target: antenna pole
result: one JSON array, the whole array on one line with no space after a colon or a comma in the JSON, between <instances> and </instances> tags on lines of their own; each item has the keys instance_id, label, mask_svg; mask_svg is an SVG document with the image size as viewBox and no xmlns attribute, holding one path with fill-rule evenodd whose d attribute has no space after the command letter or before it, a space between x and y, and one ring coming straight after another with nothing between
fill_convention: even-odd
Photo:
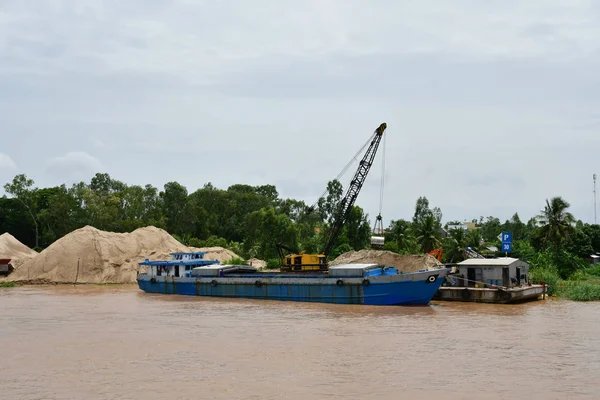
<instances>
[{"instance_id":1,"label":"antenna pole","mask_svg":"<svg viewBox=\"0 0 600 400\"><path fill-rule=\"evenodd\" d=\"M594 202L594 224L597 224L597 217L596 198L596 182L597 176L594 172L593 176L593 180L594 188L593 186Z\"/></svg>"}]
</instances>

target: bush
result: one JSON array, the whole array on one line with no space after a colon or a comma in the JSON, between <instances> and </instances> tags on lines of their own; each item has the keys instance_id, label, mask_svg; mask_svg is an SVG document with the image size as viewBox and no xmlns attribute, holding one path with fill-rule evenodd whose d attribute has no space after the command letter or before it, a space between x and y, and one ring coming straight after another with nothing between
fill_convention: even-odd
<instances>
[{"instance_id":1,"label":"bush","mask_svg":"<svg viewBox=\"0 0 600 400\"><path fill-rule=\"evenodd\" d=\"M560 281L560 277L558 273L555 268L549 267L535 267L530 270L530 282L535 283L543 282L548 285L548 295L553 295L557 293L558 289L558 285Z\"/></svg>"},{"instance_id":2,"label":"bush","mask_svg":"<svg viewBox=\"0 0 600 400\"><path fill-rule=\"evenodd\" d=\"M245 259L240 258L233 258L231 259L226 261L225 264L241 265L245 265L247 264Z\"/></svg>"},{"instance_id":3,"label":"bush","mask_svg":"<svg viewBox=\"0 0 600 400\"><path fill-rule=\"evenodd\" d=\"M14 287L17 285L13 282L0 282L0 288L7 288Z\"/></svg>"},{"instance_id":4,"label":"bush","mask_svg":"<svg viewBox=\"0 0 600 400\"><path fill-rule=\"evenodd\" d=\"M600 264L596 264L588 267L586 269L587 274L598 277L600 277Z\"/></svg>"},{"instance_id":5,"label":"bush","mask_svg":"<svg viewBox=\"0 0 600 400\"><path fill-rule=\"evenodd\" d=\"M570 281L584 281L588 279L589 279L589 275L587 274L583 271L576 271L576 272L572 274L569 278Z\"/></svg>"},{"instance_id":6,"label":"bush","mask_svg":"<svg viewBox=\"0 0 600 400\"><path fill-rule=\"evenodd\" d=\"M595 301L600 300L600 285L587 282L571 282L564 287L561 291L561 293L564 297L574 301Z\"/></svg>"},{"instance_id":7,"label":"bush","mask_svg":"<svg viewBox=\"0 0 600 400\"><path fill-rule=\"evenodd\" d=\"M556 271L561 279L567 279L572 275L578 271L585 271L585 269L588 264L584 260L565 251L559 251L558 254L552 249L547 249L532 256L530 262L532 269L542 268L543 269L551 268L552 270Z\"/></svg>"},{"instance_id":8,"label":"bush","mask_svg":"<svg viewBox=\"0 0 600 400\"><path fill-rule=\"evenodd\" d=\"M281 260L277 258L275 259L271 259L267 260L267 268L265 269L279 269L281 266Z\"/></svg>"}]
</instances>

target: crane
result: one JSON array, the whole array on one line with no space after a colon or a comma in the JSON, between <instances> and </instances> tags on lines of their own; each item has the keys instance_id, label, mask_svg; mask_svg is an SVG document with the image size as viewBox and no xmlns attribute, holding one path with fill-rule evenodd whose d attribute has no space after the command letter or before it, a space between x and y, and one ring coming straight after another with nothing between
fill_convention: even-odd
<instances>
[{"instance_id":1,"label":"crane","mask_svg":"<svg viewBox=\"0 0 600 400\"><path fill-rule=\"evenodd\" d=\"M333 248L337 238L352 209L372 165L378 148L388 124L384 122L374 131L370 139L370 143L359 164L359 166L344 195L337 205L332 224L328 233L326 242L322 253L318 254L307 254L301 253L280 243L277 245L279 254L283 261L281 268L282 272L328 271L327 257ZM292 252L285 257L283 253L283 249Z\"/></svg>"}]
</instances>

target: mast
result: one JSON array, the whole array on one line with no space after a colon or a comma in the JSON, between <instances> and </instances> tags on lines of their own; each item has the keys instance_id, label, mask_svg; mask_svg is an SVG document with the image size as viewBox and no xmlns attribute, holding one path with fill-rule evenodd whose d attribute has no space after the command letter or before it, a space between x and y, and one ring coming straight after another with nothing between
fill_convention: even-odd
<instances>
[{"instance_id":1,"label":"mast","mask_svg":"<svg viewBox=\"0 0 600 400\"><path fill-rule=\"evenodd\" d=\"M593 177L593 186L594 204L594 224L597 224L597 217L596 198L596 182L597 176L594 172Z\"/></svg>"}]
</instances>

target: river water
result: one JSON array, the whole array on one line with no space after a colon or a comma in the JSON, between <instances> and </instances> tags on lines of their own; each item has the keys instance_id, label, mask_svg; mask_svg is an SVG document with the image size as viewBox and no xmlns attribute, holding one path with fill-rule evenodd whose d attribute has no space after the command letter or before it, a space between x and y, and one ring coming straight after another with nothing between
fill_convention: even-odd
<instances>
[{"instance_id":1,"label":"river water","mask_svg":"<svg viewBox=\"0 0 600 400\"><path fill-rule=\"evenodd\" d=\"M188 297L146 294L129 285L112 287L102 286L22 287L0 289L0 398L5 399L301 399L528 399L600 399L600 304L550 300L512 306L436 302L424 307L375 307Z\"/></svg>"}]
</instances>

